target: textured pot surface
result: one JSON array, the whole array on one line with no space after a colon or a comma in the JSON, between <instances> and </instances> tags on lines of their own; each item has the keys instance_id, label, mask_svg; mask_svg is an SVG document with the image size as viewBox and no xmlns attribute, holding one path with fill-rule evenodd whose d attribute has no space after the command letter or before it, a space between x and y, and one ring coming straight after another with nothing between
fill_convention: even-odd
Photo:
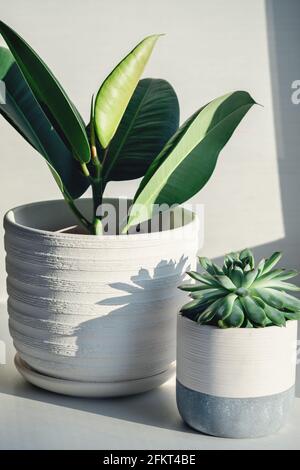
<instances>
[{"instance_id":1,"label":"textured pot surface","mask_svg":"<svg viewBox=\"0 0 300 470\"><path fill-rule=\"evenodd\" d=\"M186 210L185 225L169 230L149 234L93 236L61 233L61 229L77 224L64 201L49 201L19 207L8 212L4 219L7 275L9 321L11 334L20 357L34 370L53 377L77 381L114 382L141 379L157 375L167 370L175 359L176 313L182 301L181 293L177 289L188 267L193 267L198 246L198 219ZM88 199L77 201L82 211L86 212L91 203ZM118 204L118 200L107 200L108 203Z\"/></svg>"},{"instance_id":2,"label":"textured pot surface","mask_svg":"<svg viewBox=\"0 0 300 470\"><path fill-rule=\"evenodd\" d=\"M295 357L297 333L297 321L288 321L286 328L272 327L256 329L229 329L225 330L206 325L200 325L184 317L179 314L177 336L177 404L182 417L192 427L206 433L226 437L257 437L277 431L285 422L293 402L295 378Z\"/></svg>"}]
</instances>

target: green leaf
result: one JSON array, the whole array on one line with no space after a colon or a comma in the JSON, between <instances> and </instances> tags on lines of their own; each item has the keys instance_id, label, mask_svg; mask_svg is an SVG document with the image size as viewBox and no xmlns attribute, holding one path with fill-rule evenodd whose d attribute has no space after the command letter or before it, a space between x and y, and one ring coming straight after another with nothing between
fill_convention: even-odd
<instances>
[{"instance_id":1,"label":"green leaf","mask_svg":"<svg viewBox=\"0 0 300 470\"><path fill-rule=\"evenodd\" d=\"M242 268L236 266L231 270L230 275L230 277L236 287L241 287L244 279L244 274Z\"/></svg>"},{"instance_id":2,"label":"green leaf","mask_svg":"<svg viewBox=\"0 0 300 470\"><path fill-rule=\"evenodd\" d=\"M71 198L76 198L82 195L90 184L82 173L80 165L73 157L71 153L59 135L53 127L32 93L24 78L11 53L7 48L0 47L0 79L5 82L6 90L6 104L0 104L0 113L22 136L31 145L45 158L60 189Z\"/></svg>"},{"instance_id":3,"label":"green leaf","mask_svg":"<svg viewBox=\"0 0 300 470\"><path fill-rule=\"evenodd\" d=\"M201 274L195 271L188 271L187 273L191 278L208 285L213 286L217 286L219 285L213 277L207 274Z\"/></svg>"},{"instance_id":4,"label":"green leaf","mask_svg":"<svg viewBox=\"0 0 300 470\"><path fill-rule=\"evenodd\" d=\"M242 262L243 260L243 263L244 265L249 264L251 269L254 269L255 263L254 257L253 254L250 249L249 250L248 248L241 251L239 257Z\"/></svg>"},{"instance_id":5,"label":"green leaf","mask_svg":"<svg viewBox=\"0 0 300 470\"><path fill-rule=\"evenodd\" d=\"M166 204L170 205L183 203L199 191L207 182L213 173L220 151L229 140L235 129L254 102L248 93L239 91L222 96L214 100L195 113L177 132L166 145L162 151L153 162L143 179L136 194L127 225L122 232L126 232L130 226L135 225L151 218L158 208L153 205Z\"/></svg>"},{"instance_id":6,"label":"green leaf","mask_svg":"<svg viewBox=\"0 0 300 470\"><path fill-rule=\"evenodd\" d=\"M249 271L244 275L244 277L243 281L242 286L247 289L248 288L252 285L254 281L257 277L258 273L258 269L254 269Z\"/></svg>"},{"instance_id":7,"label":"green leaf","mask_svg":"<svg viewBox=\"0 0 300 470\"><path fill-rule=\"evenodd\" d=\"M89 144L82 119L57 80L47 66L32 48L14 31L0 20L0 32L10 49L28 84L33 94L57 131L65 138L75 157L81 162L85 163L90 160L90 149Z\"/></svg>"},{"instance_id":8,"label":"green leaf","mask_svg":"<svg viewBox=\"0 0 300 470\"><path fill-rule=\"evenodd\" d=\"M283 282L276 278L274 279L264 281L261 283L259 285L260 288L265 288L269 287L275 289L291 291L300 291L300 288L297 286L291 283Z\"/></svg>"},{"instance_id":9,"label":"green leaf","mask_svg":"<svg viewBox=\"0 0 300 470\"><path fill-rule=\"evenodd\" d=\"M215 278L224 289L231 290L235 290L237 286L236 286L228 276L224 275L216 275Z\"/></svg>"},{"instance_id":10,"label":"green leaf","mask_svg":"<svg viewBox=\"0 0 300 470\"><path fill-rule=\"evenodd\" d=\"M202 312L198 315L196 319L198 323L203 324L212 321L216 314L216 312L222 301L221 299L217 300L211 304Z\"/></svg>"},{"instance_id":11,"label":"green leaf","mask_svg":"<svg viewBox=\"0 0 300 470\"><path fill-rule=\"evenodd\" d=\"M218 299L219 298L224 297L224 292L223 292L218 289L211 289L207 291L202 291L194 293L191 293L190 295L193 299L197 299L203 303L212 302Z\"/></svg>"},{"instance_id":12,"label":"green leaf","mask_svg":"<svg viewBox=\"0 0 300 470\"><path fill-rule=\"evenodd\" d=\"M288 320L300 320L300 311L296 312L284 312L285 318Z\"/></svg>"},{"instance_id":13,"label":"green leaf","mask_svg":"<svg viewBox=\"0 0 300 470\"><path fill-rule=\"evenodd\" d=\"M184 305L182 307L180 311L182 312L186 312L195 310L201 306L201 302L200 301L196 299L196 300L191 301Z\"/></svg>"},{"instance_id":14,"label":"green leaf","mask_svg":"<svg viewBox=\"0 0 300 470\"><path fill-rule=\"evenodd\" d=\"M268 280L270 280L274 278L279 278L277 277L282 275L285 270L280 268L281 269L278 269L272 270L262 274L258 277L255 280L253 284L254 286L259 285L263 283Z\"/></svg>"},{"instance_id":15,"label":"green leaf","mask_svg":"<svg viewBox=\"0 0 300 470\"><path fill-rule=\"evenodd\" d=\"M233 305L231 313L228 317L223 320L218 321L218 325L221 321L221 327L229 328L233 327L238 328L243 324L244 320L244 315L242 307L239 301L239 299L236 299Z\"/></svg>"},{"instance_id":16,"label":"green leaf","mask_svg":"<svg viewBox=\"0 0 300 470\"><path fill-rule=\"evenodd\" d=\"M263 271L265 263L265 259L263 257L263 260L262 258L257 266L257 277L259 277Z\"/></svg>"},{"instance_id":17,"label":"green leaf","mask_svg":"<svg viewBox=\"0 0 300 470\"><path fill-rule=\"evenodd\" d=\"M239 299L247 316L251 323L253 323L260 326L265 326L266 320L266 315L263 309L254 299L249 296L245 296L247 297L240 297Z\"/></svg>"},{"instance_id":18,"label":"green leaf","mask_svg":"<svg viewBox=\"0 0 300 470\"><path fill-rule=\"evenodd\" d=\"M103 148L107 148L111 140L115 134L124 113L147 63L157 40L160 35L153 35L146 38L142 41L119 63L105 80L98 91L95 102L95 122L96 132L100 143Z\"/></svg>"},{"instance_id":19,"label":"green leaf","mask_svg":"<svg viewBox=\"0 0 300 470\"><path fill-rule=\"evenodd\" d=\"M300 311L300 300L286 293L270 288L255 288L255 291L260 298L267 304L280 310L287 309L293 311Z\"/></svg>"},{"instance_id":20,"label":"green leaf","mask_svg":"<svg viewBox=\"0 0 300 470\"><path fill-rule=\"evenodd\" d=\"M299 271L295 270L290 270L288 271L283 269L282 272L275 276L276 281L277 279L283 281L294 277L298 275L299 275Z\"/></svg>"},{"instance_id":21,"label":"green leaf","mask_svg":"<svg viewBox=\"0 0 300 470\"><path fill-rule=\"evenodd\" d=\"M223 275L223 272L221 268L206 257L198 257L199 262L202 268L210 274L213 275L217 274L219 275Z\"/></svg>"},{"instance_id":22,"label":"green leaf","mask_svg":"<svg viewBox=\"0 0 300 470\"><path fill-rule=\"evenodd\" d=\"M220 300L215 312L216 316L219 320L224 320L231 314L233 306L234 303L238 296L232 293L226 296Z\"/></svg>"},{"instance_id":23,"label":"green leaf","mask_svg":"<svg viewBox=\"0 0 300 470\"><path fill-rule=\"evenodd\" d=\"M266 260L263 271L261 272L264 274L268 273L274 266L278 263L282 256L282 253L280 252L274 252L271 256L271 257Z\"/></svg>"},{"instance_id":24,"label":"green leaf","mask_svg":"<svg viewBox=\"0 0 300 470\"><path fill-rule=\"evenodd\" d=\"M286 323L284 313L277 309L266 304L265 303L264 309L267 316L272 323L273 324L279 326L284 326Z\"/></svg>"},{"instance_id":25,"label":"green leaf","mask_svg":"<svg viewBox=\"0 0 300 470\"><path fill-rule=\"evenodd\" d=\"M130 101L115 135L110 144L103 168L103 174L105 181L131 180L143 176L152 162L172 135L177 131L179 123L179 106L177 96L174 90L168 82L164 80L147 78L140 81Z\"/></svg>"},{"instance_id":26,"label":"green leaf","mask_svg":"<svg viewBox=\"0 0 300 470\"><path fill-rule=\"evenodd\" d=\"M183 291L191 292L195 292L204 290L208 290L212 287L208 285L190 284L185 284L178 286L178 288Z\"/></svg>"}]
</instances>

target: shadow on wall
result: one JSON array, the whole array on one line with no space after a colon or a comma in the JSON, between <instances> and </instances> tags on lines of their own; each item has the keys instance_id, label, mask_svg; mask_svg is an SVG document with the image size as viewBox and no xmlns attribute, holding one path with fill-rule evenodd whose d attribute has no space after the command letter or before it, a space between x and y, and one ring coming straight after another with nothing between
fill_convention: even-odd
<instances>
[{"instance_id":1,"label":"shadow on wall","mask_svg":"<svg viewBox=\"0 0 300 470\"><path fill-rule=\"evenodd\" d=\"M297 105L292 103L292 83L296 80L300 80L300 57L299 53L300 35L300 2L296 0L265 0L267 34L269 53L270 74L272 86L272 92L278 168L285 233L285 238L276 242L257 247L253 250L260 256L278 249L284 251L283 263L287 266L300 267L300 187L299 183L300 171L300 135L299 131L300 119L300 103Z\"/></svg>"},{"instance_id":2,"label":"shadow on wall","mask_svg":"<svg viewBox=\"0 0 300 470\"><path fill-rule=\"evenodd\" d=\"M300 36L300 0L265 0L265 4L270 73L272 89L274 124L276 137L277 161L280 185L281 201L285 232L285 238L261 245L250 247L257 259L268 256L275 251L283 251L282 265L300 270L300 134L299 130L300 124L300 104L292 104L292 83L296 80L300 80L300 56L299 52ZM300 380L298 380L296 395L300 397ZM268 175L266 175L266 185L268 185ZM221 258L217 258L216 262L221 262ZM295 282L299 284L299 276ZM300 339L300 329L297 335Z\"/></svg>"},{"instance_id":3,"label":"shadow on wall","mask_svg":"<svg viewBox=\"0 0 300 470\"><path fill-rule=\"evenodd\" d=\"M300 104L293 104L292 99L292 83L296 80L300 80L300 56L299 52L300 36L300 0L265 0L266 24L266 30L269 53L269 61L272 90L275 132L276 136L277 160L285 234L285 238L251 248L257 257L263 257L277 250L284 251L283 264L300 269L300 134L299 130L300 124ZM268 176L266 173L265 178L266 188L268 184ZM259 81L259 70L257 70L258 77Z\"/></svg>"}]
</instances>

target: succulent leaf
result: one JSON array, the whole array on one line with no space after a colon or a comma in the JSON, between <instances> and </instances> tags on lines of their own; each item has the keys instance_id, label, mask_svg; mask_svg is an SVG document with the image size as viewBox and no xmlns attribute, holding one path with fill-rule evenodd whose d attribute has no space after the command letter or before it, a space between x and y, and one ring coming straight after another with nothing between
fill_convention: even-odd
<instances>
[{"instance_id":1,"label":"succulent leaf","mask_svg":"<svg viewBox=\"0 0 300 470\"><path fill-rule=\"evenodd\" d=\"M217 274L221 275L223 274L223 270L217 265L207 258L205 257L199 257L199 262L202 268L210 274L213 275Z\"/></svg>"},{"instance_id":2,"label":"succulent leaf","mask_svg":"<svg viewBox=\"0 0 300 470\"><path fill-rule=\"evenodd\" d=\"M267 259L264 266L263 273L264 274L268 272L278 263L282 256L282 253L280 252L274 252L271 257Z\"/></svg>"},{"instance_id":3,"label":"succulent leaf","mask_svg":"<svg viewBox=\"0 0 300 470\"><path fill-rule=\"evenodd\" d=\"M233 283L229 277L225 275L216 275L215 277L216 279L223 288L229 290L235 290L237 286Z\"/></svg>"},{"instance_id":4,"label":"succulent leaf","mask_svg":"<svg viewBox=\"0 0 300 470\"><path fill-rule=\"evenodd\" d=\"M300 319L300 299L288 294L287 291L299 291L300 287L284 281L299 274L296 270L272 269L281 257L281 253L277 252L267 259L262 259L255 268L253 254L248 248L239 253L231 253L225 256L222 268L216 265L210 260L204 257L199 258L200 266L206 270L205 274L192 271L187 274L200 283L181 285L180 289L188 292L193 300L182 308L182 314L195 321L208 324L217 325L221 328L231 328L235 327L248 328L268 327L273 325L284 326L287 320L295 320Z\"/></svg>"},{"instance_id":5,"label":"succulent leaf","mask_svg":"<svg viewBox=\"0 0 300 470\"><path fill-rule=\"evenodd\" d=\"M197 316L197 320L196 321L201 324L207 323L212 321L214 318L216 314L216 310L219 304L219 301L217 300L209 306L201 313Z\"/></svg>"},{"instance_id":6,"label":"succulent leaf","mask_svg":"<svg viewBox=\"0 0 300 470\"><path fill-rule=\"evenodd\" d=\"M296 291L300 291L300 288L294 284L290 283L283 282L279 280L276 280L279 278L274 278L276 279L264 281L261 285L260 283L260 287L266 288L269 287L276 289L283 290Z\"/></svg>"},{"instance_id":7,"label":"succulent leaf","mask_svg":"<svg viewBox=\"0 0 300 470\"><path fill-rule=\"evenodd\" d=\"M243 269L238 266L234 266L236 267L233 267L230 273L230 278L233 282L236 287L241 287L243 283L244 277Z\"/></svg>"},{"instance_id":8,"label":"succulent leaf","mask_svg":"<svg viewBox=\"0 0 300 470\"><path fill-rule=\"evenodd\" d=\"M207 274L200 274L194 271L190 271L186 273L191 277L191 278L201 282L208 285L213 286L218 286L219 284L213 277Z\"/></svg>"},{"instance_id":9,"label":"succulent leaf","mask_svg":"<svg viewBox=\"0 0 300 470\"><path fill-rule=\"evenodd\" d=\"M266 322L266 315L264 311L260 305L256 302L254 298L248 296L240 299L249 320L253 323L260 326L264 326Z\"/></svg>"},{"instance_id":10,"label":"succulent leaf","mask_svg":"<svg viewBox=\"0 0 300 470\"><path fill-rule=\"evenodd\" d=\"M241 305L239 299L236 299L233 305L231 314L226 318L224 320L220 320L218 323L220 327L224 328L230 328L234 327L237 328L241 326L243 324L244 320L244 313Z\"/></svg>"},{"instance_id":11,"label":"succulent leaf","mask_svg":"<svg viewBox=\"0 0 300 470\"><path fill-rule=\"evenodd\" d=\"M217 307L216 308L215 313L217 318L221 320L224 320L231 314L234 302L238 295L231 293L222 299L222 303L220 300Z\"/></svg>"},{"instance_id":12,"label":"succulent leaf","mask_svg":"<svg viewBox=\"0 0 300 470\"><path fill-rule=\"evenodd\" d=\"M257 277L258 275L258 269L252 269L254 270L247 271L244 275L244 279L242 285L242 287L247 288L249 288L253 283Z\"/></svg>"},{"instance_id":13,"label":"succulent leaf","mask_svg":"<svg viewBox=\"0 0 300 470\"><path fill-rule=\"evenodd\" d=\"M200 306L201 302L199 300L195 299L196 300L191 301L186 304L181 308L181 312L184 312L194 310L198 307Z\"/></svg>"},{"instance_id":14,"label":"succulent leaf","mask_svg":"<svg viewBox=\"0 0 300 470\"><path fill-rule=\"evenodd\" d=\"M282 270L283 272L274 277L277 279L283 281L294 277L300 274L299 273L297 270L293 270L285 271L287 270Z\"/></svg>"},{"instance_id":15,"label":"succulent leaf","mask_svg":"<svg viewBox=\"0 0 300 470\"><path fill-rule=\"evenodd\" d=\"M255 263L254 257L252 253L249 249L245 249L240 252L239 257L240 259L243 263L245 265L249 264L251 269L254 269Z\"/></svg>"},{"instance_id":16,"label":"succulent leaf","mask_svg":"<svg viewBox=\"0 0 300 470\"><path fill-rule=\"evenodd\" d=\"M256 275L260 276L263 271L265 264L265 260L264 258L262 259L261 260L257 266L257 270L258 274Z\"/></svg>"},{"instance_id":17,"label":"succulent leaf","mask_svg":"<svg viewBox=\"0 0 300 470\"><path fill-rule=\"evenodd\" d=\"M211 287L211 286L204 284L206 285L192 284L185 284L178 286L178 288L183 291L192 292L196 292L210 289Z\"/></svg>"},{"instance_id":18,"label":"succulent leaf","mask_svg":"<svg viewBox=\"0 0 300 470\"><path fill-rule=\"evenodd\" d=\"M268 318L274 325L281 326L285 326L286 323L285 316L284 312L281 311L277 309L266 304L265 305L264 309Z\"/></svg>"},{"instance_id":19,"label":"succulent leaf","mask_svg":"<svg viewBox=\"0 0 300 470\"><path fill-rule=\"evenodd\" d=\"M287 320L300 320L300 312L284 312L284 315Z\"/></svg>"},{"instance_id":20,"label":"succulent leaf","mask_svg":"<svg viewBox=\"0 0 300 470\"><path fill-rule=\"evenodd\" d=\"M258 295L263 301L269 305L279 309L280 310L285 309L293 311L293 312L300 311L300 300L288 294L282 292L275 289L269 288L261 288L259 289L255 289Z\"/></svg>"}]
</instances>

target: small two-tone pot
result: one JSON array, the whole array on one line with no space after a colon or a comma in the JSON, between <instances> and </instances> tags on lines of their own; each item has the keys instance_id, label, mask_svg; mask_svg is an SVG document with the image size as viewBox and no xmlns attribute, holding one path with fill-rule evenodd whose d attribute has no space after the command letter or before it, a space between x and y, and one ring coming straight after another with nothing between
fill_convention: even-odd
<instances>
[{"instance_id":1,"label":"small two-tone pot","mask_svg":"<svg viewBox=\"0 0 300 470\"><path fill-rule=\"evenodd\" d=\"M193 428L204 433L224 437L238 438L257 437L273 433L280 429L287 419L293 403L294 395L297 330L297 321L288 321L285 327L270 326L265 328L245 329L240 328L222 329L209 325L201 325L179 314L177 332L177 406L184 421Z\"/></svg>"}]
</instances>

